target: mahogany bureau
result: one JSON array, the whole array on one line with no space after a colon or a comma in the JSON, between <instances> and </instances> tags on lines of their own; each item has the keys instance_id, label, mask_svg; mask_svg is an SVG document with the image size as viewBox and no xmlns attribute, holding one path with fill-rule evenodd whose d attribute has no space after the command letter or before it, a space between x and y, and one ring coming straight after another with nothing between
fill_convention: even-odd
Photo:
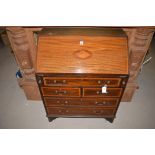
<instances>
[{"instance_id":1,"label":"mahogany bureau","mask_svg":"<svg viewBox=\"0 0 155 155\"><path fill-rule=\"evenodd\" d=\"M109 121L113 122L128 79L128 53L127 38L123 31L119 29L88 28L50 28L50 31L46 30L39 34L36 67L36 77L42 98L49 122L58 117L97 117L104 118Z\"/></svg>"}]
</instances>

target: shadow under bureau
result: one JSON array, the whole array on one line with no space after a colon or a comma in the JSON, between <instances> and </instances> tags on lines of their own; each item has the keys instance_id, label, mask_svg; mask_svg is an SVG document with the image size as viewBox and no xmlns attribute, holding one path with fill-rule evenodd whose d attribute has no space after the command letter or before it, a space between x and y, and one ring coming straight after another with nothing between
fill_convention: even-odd
<instances>
[{"instance_id":1,"label":"shadow under bureau","mask_svg":"<svg viewBox=\"0 0 155 155\"><path fill-rule=\"evenodd\" d=\"M128 55L127 38L123 31L118 29L106 30L99 28L54 28L47 32L43 32L39 34L37 58L36 69L36 77L49 122L58 117L101 117L106 119L111 122L113 122L128 79Z\"/></svg>"}]
</instances>

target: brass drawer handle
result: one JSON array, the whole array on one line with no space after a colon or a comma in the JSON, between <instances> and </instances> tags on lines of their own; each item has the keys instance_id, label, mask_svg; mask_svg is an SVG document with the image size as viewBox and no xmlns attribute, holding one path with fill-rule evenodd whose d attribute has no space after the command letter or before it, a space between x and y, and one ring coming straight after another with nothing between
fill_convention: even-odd
<instances>
[{"instance_id":1,"label":"brass drawer handle","mask_svg":"<svg viewBox=\"0 0 155 155\"><path fill-rule=\"evenodd\" d=\"M68 101L65 101L65 104L68 104Z\"/></svg>"},{"instance_id":2,"label":"brass drawer handle","mask_svg":"<svg viewBox=\"0 0 155 155\"><path fill-rule=\"evenodd\" d=\"M101 84L101 82L102 81L98 80L98 84Z\"/></svg>"},{"instance_id":3,"label":"brass drawer handle","mask_svg":"<svg viewBox=\"0 0 155 155\"><path fill-rule=\"evenodd\" d=\"M57 99L57 103L60 103L59 99L58 101Z\"/></svg>"},{"instance_id":4,"label":"brass drawer handle","mask_svg":"<svg viewBox=\"0 0 155 155\"><path fill-rule=\"evenodd\" d=\"M106 81L104 81L98 80L98 84L102 84L100 83L105 84L110 84L111 81L110 80Z\"/></svg>"},{"instance_id":5,"label":"brass drawer handle","mask_svg":"<svg viewBox=\"0 0 155 155\"><path fill-rule=\"evenodd\" d=\"M95 93L99 94L102 92L98 91Z\"/></svg>"},{"instance_id":6,"label":"brass drawer handle","mask_svg":"<svg viewBox=\"0 0 155 155\"><path fill-rule=\"evenodd\" d=\"M106 83L106 84L110 84L110 83L109 79Z\"/></svg>"},{"instance_id":7,"label":"brass drawer handle","mask_svg":"<svg viewBox=\"0 0 155 155\"><path fill-rule=\"evenodd\" d=\"M96 100L95 104L98 105L109 105L109 103L105 101L101 102L97 102Z\"/></svg>"},{"instance_id":8,"label":"brass drawer handle","mask_svg":"<svg viewBox=\"0 0 155 155\"><path fill-rule=\"evenodd\" d=\"M103 93L100 91L95 92L99 95L106 94L109 92Z\"/></svg>"},{"instance_id":9,"label":"brass drawer handle","mask_svg":"<svg viewBox=\"0 0 155 155\"><path fill-rule=\"evenodd\" d=\"M59 81L55 80L53 80L53 83L56 84L66 84L66 80Z\"/></svg>"},{"instance_id":10,"label":"brass drawer handle","mask_svg":"<svg viewBox=\"0 0 155 155\"><path fill-rule=\"evenodd\" d=\"M63 83L66 83L66 80L63 80Z\"/></svg>"},{"instance_id":11,"label":"brass drawer handle","mask_svg":"<svg viewBox=\"0 0 155 155\"><path fill-rule=\"evenodd\" d=\"M56 90L55 93L58 94L67 94L67 91L65 89L64 91L60 90Z\"/></svg>"}]
</instances>

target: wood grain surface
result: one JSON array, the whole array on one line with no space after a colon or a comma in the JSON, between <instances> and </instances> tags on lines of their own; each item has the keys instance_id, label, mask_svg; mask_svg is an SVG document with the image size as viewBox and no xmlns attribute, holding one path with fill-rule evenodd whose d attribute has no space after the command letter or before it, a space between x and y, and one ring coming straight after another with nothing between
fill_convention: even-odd
<instances>
[{"instance_id":1,"label":"wood grain surface","mask_svg":"<svg viewBox=\"0 0 155 155\"><path fill-rule=\"evenodd\" d=\"M36 72L39 73L84 73L115 74L128 74L128 52L127 41L126 37L117 37L95 36L90 37L88 36L40 36L39 38L37 58ZM83 41L82 45L80 45L80 41Z\"/></svg>"}]
</instances>

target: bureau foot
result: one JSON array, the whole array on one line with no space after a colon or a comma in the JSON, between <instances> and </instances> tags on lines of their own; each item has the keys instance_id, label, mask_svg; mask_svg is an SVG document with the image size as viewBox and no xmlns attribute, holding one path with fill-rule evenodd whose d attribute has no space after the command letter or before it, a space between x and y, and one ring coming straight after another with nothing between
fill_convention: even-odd
<instances>
[{"instance_id":1,"label":"bureau foot","mask_svg":"<svg viewBox=\"0 0 155 155\"><path fill-rule=\"evenodd\" d=\"M48 117L49 122L51 122L57 118L58 117Z\"/></svg>"},{"instance_id":2,"label":"bureau foot","mask_svg":"<svg viewBox=\"0 0 155 155\"><path fill-rule=\"evenodd\" d=\"M104 118L111 123L113 123L114 119L115 118Z\"/></svg>"}]
</instances>

